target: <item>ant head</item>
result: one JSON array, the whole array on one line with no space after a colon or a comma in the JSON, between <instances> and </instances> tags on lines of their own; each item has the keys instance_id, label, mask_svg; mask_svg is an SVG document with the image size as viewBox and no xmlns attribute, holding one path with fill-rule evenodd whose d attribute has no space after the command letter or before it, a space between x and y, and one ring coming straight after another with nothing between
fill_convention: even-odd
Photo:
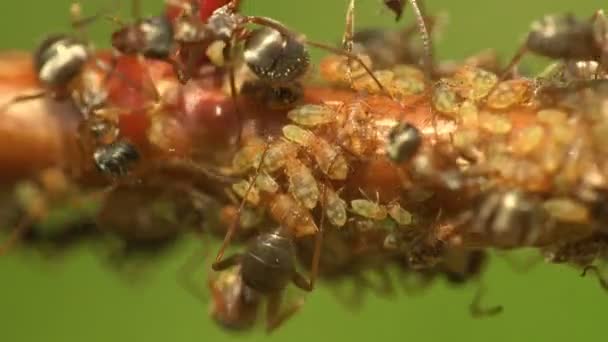
<instances>
[{"instance_id":1,"label":"ant head","mask_svg":"<svg viewBox=\"0 0 608 342\"><path fill-rule=\"evenodd\" d=\"M81 70L89 57L87 46L82 42L67 35L59 34L50 36L41 42L33 56L35 66L39 80L44 84L51 87L65 87Z\"/></svg>"},{"instance_id":2,"label":"ant head","mask_svg":"<svg viewBox=\"0 0 608 342\"><path fill-rule=\"evenodd\" d=\"M170 54L173 43L173 28L171 22L164 16L157 16L140 20L117 31L112 34L111 42L113 47L122 53L127 54L131 54L140 53L149 58L165 58Z\"/></svg>"},{"instance_id":3,"label":"ant head","mask_svg":"<svg viewBox=\"0 0 608 342\"><path fill-rule=\"evenodd\" d=\"M406 122L404 122L395 126L389 133L389 142L387 147L387 151L389 158L396 162L402 162L411 159L418 151L422 142L421 133L416 127Z\"/></svg>"},{"instance_id":4,"label":"ant head","mask_svg":"<svg viewBox=\"0 0 608 342\"><path fill-rule=\"evenodd\" d=\"M289 83L301 77L308 69L310 62L310 58L308 53L303 44L293 37L284 35L277 31L267 27L263 27L253 31L246 41L244 54L245 60L248 66L260 79L273 83Z\"/></svg>"}]
</instances>

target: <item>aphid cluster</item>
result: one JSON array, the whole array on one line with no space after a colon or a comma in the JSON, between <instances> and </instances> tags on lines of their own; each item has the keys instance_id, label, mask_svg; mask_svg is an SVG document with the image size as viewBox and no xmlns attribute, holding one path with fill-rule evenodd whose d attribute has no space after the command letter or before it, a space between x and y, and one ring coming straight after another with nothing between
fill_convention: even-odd
<instances>
[{"instance_id":1,"label":"aphid cluster","mask_svg":"<svg viewBox=\"0 0 608 342\"><path fill-rule=\"evenodd\" d=\"M301 300L282 306L283 293L290 283L308 292L313 290L317 279L327 282L347 278L379 294L392 292L390 269L396 267L404 278L414 277L423 285L441 276L454 284L480 280L489 249L538 248L549 262L566 262L601 275L595 264L606 259L608 212L608 151L602 142L608 131L606 67L606 20L599 10L589 22L567 17L547 17L527 36L526 49L560 61L538 76L521 76L513 72L522 52L503 68L483 53L460 63L433 61L429 30L434 19L421 12L416 1L383 1L399 19L407 2L416 10L417 24L401 32L353 31L354 0L349 4L344 45L335 47L311 41L271 18L243 15L238 0L197 1L171 0L163 15L141 18L136 1L133 22L123 25L111 35L112 52L94 50L82 35L84 27L101 17L74 18L77 34L52 36L44 41L33 55L32 71L42 92L8 97L2 113L13 114L29 102L71 103L74 116L61 130L60 153L39 169L4 187L2 223L17 225L1 253L19 241L56 241L73 231L120 238L119 258L149 246L164 246L187 232L224 234L224 242L212 267L216 272L209 279L211 316L228 329L253 328L262 299L266 301L266 328L272 331L298 310ZM333 52L320 63L321 84L309 83L310 64L308 45ZM502 309L480 307L481 287L470 308L474 316L496 314ZM48 230L50 218L66 206L76 211ZM224 252L231 241L245 243L240 252L224 257ZM423 50L412 48L412 31L421 33ZM370 270L384 280L376 285L366 277ZM17 162L8 166L21 171Z\"/></svg>"}]
</instances>

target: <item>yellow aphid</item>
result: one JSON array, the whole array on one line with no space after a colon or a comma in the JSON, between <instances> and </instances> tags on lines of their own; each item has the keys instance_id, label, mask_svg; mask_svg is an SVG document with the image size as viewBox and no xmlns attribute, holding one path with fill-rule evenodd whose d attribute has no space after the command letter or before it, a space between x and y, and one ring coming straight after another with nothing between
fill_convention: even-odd
<instances>
[{"instance_id":1,"label":"yellow aphid","mask_svg":"<svg viewBox=\"0 0 608 342\"><path fill-rule=\"evenodd\" d=\"M307 104L296 108L292 110L287 113L287 117L292 121L300 125L307 126L315 126L329 123L335 121L337 114L330 108L326 106L320 105Z\"/></svg>"},{"instance_id":2,"label":"yellow aphid","mask_svg":"<svg viewBox=\"0 0 608 342\"><path fill-rule=\"evenodd\" d=\"M387 207L388 215L400 225L408 225L412 223L412 216L409 212L402 208L399 204L393 203L394 204L389 204Z\"/></svg>"},{"instance_id":3,"label":"yellow aphid","mask_svg":"<svg viewBox=\"0 0 608 342\"><path fill-rule=\"evenodd\" d=\"M289 181L289 192L305 207L312 210L317 204L319 197L319 190L315 179L310 169L298 160L296 159L289 159L286 163L285 171Z\"/></svg>"},{"instance_id":4,"label":"yellow aphid","mask_svg":"<svg viewBox=\"0 0 608 342\"><path fill-rule=\"evenodd\" d=\"M351 207L354 212L359 215L368 218L376 220L383 220L387 215L387 211L385 207L377 203L364 199L351 200Z\"/></svg>"},{"instance_id":5,"label":"yellow aphid","mask_svg":"<svg viewBox=\"0 0 608 342\"><path fill-rule=\"evenodd\" d=\"M339 197L338 194L329 187L324 187L325 197L324 204L325 208L325 212L331 224L338 227L342 227L346 222L347 218L346 207L346 202Z\"/></svg>"},{"instance_id":6,"label":"yellow aphid","mask_svg":"<svg viewBox=\"0 0 608 342\"><path fill-rule=\"evenodd\" d=\"M269 175L265 172L260 172L255 178L255 186L260 190L269 193L274 193L278 191L279 187L278 183Z\"/></svg>"},{"instance_id":7,"label":"yellow aphid","mask_svg":"<svg viewBox=\"0 0 608 342\"><path fill-rule=\"evenodd\" d=\"M314 134L307 130L301 128L295 125L287 125L282 128L283 135L286 139L293 142L297 144L305 147L309 146L314 138Z\"/></svg>"},{"instance_id":8,"label":"yellow aphid","mask_svg":"<svg viewBox=\"0 0 608 342\"><path fill-rule=\"evenodd\" d=\"M233 191L240 197L244 199L247 193L246 201L255 206L259 204L260 200L260 196L259 191L255 186L250 186L250 182L246 180L242 180L232 185ZM249 189L249 193L247 194L248 189Z\"/></svg>"},{"instance_id":9,"label":"yellow aphid","mask_svg":"<svg viewBox=\"0 0 608 342\"><path fill-rule=\"evenodd\" d=\"M273 172L281 168L285 165L285 161L293 156L297 153L297 146L288 141L280 140L270 145L265 155L263 163L264 169L269 172Z\"/></svg>"}]
</instances>

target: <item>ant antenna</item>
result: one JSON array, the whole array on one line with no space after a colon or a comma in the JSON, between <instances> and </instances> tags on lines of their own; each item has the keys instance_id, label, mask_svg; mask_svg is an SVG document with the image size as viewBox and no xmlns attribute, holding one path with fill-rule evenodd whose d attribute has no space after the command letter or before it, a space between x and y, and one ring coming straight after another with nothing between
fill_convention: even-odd
<instances>
[{"instance_id":1,"label":"ant antenna","mask_svg":"<svg viewBox=\"0 0 608 342\"><path fill-rule=\"evenodd\" d=\"M240 220L241 214L246 202L250 192L255 184L264 164L265 157L270 147L270 141L268 141L261 155L260 159L259 164L256 168L254 177L250 181L237 211L236 216L234 220L230 225L219 250L215 260L216 265L222 260L225 250L229 244L236 230Z\"/></svg>"}]
</instances>

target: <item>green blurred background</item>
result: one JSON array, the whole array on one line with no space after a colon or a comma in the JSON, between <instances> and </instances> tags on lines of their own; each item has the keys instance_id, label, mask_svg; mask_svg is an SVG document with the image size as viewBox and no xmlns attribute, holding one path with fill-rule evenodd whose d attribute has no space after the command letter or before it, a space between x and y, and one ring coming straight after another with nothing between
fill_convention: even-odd
<instances>
[{"instance_id":1,"label":"green blurred background","mask_svg":"<svg viewBox=\"0 0 608 342\"><path fill-rule=\"evenodd\" d=\"M380 338L384 341L466 340L471 341L535 341L600 340L606 335L601 325L605 320L608 297L593 278L582 279L574 269L559 265L540 265L525 273L514 270L504 259L495 256L483 280L489 290L484 300L488 304L504 304L505 312L497 317L477 321L468 315L468 306L477 286L453 288L441 282L417 295L408 295L402 291L389 298L378 298L368 295L359 309L353 310L338 301L327 286L322 286L309 296L301 312L273 335L266 337L261 328L250 334L229 335L212 323L206 306L176 284L176 272L188 255L198 247L196 241L181 244L169 254L150 264L138 281L132 283L105 266L96 250L84 245L55 260L46 260L37 253L18 251L0 259L0 341L192 341L255 340L259 339L305 341L316 339L366 341ZM531 21L547 13L570 11L589 17L601 4L596 0L512 0L508 1L454 0L427 0L430 11L444 11L449 14L449 22L437 50L442 58L461 58L487 47L495 47L505 59L509 57L523 37ZM0 49L31 49L41 37L50 32L67 30L69 0L5 0L0 2L0 21L2 25ZM335 42L341 37L347 0L246 0L244 12L273 17L317 40ZM358 0L356 24L360 27L372 25L395 27L392 16L380 6L381 0ZM107 35L111 26L104 22L94 27L93 35L100 46L107 46ZM84 11L91 14L110 1L84 0ZM146 14L157 13L162 6L161 0L143 0ZM401 24L412 21L410 10ZM124 0L123 8L129 8L129 2ZM541 60L527 59L538 65ZM201 283L207 277L200 274Z\"/></svg>"}]
</instances>

